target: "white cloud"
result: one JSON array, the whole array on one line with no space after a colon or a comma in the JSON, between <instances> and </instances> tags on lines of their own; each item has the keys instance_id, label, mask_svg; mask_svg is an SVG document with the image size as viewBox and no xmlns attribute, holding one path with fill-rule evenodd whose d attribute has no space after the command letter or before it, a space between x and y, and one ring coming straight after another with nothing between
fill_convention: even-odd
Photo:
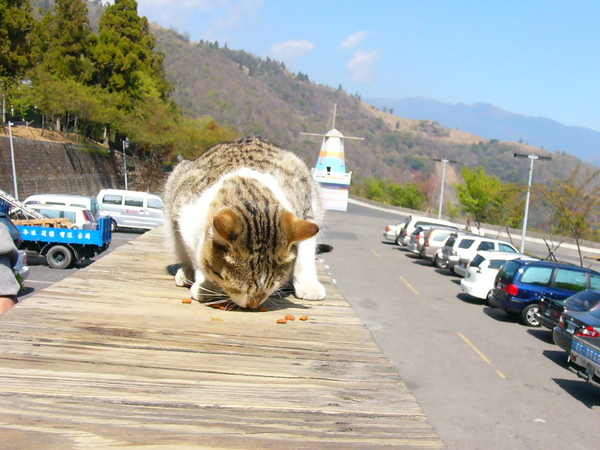
<instances>
[{"instance_id":1,"label":"white cloud","mask_svg":"<svg viewBox=\"0 0 600 450\"><path fill-rule=\"evenodd\" d=\"M369 31L360 31L351 35L342 42L340 46L342 49L347 50L354 48L361 44L364 40L370 33Z\"/></svg>"},{"instance_id":2,"label":"white cloud","mask_svg":"<svg viewBox=\"0 0 600 450\"><path fill-rule=\"evenodd\" d=\"M370 84L374 82L376 78L374 66L377 61L379 61L381 54L381 50L365 51L360 49L355 52L352 60L348 63L347 68L350 72L350 79L355 82L363 84Z\"/></svg>"},{"instance_id":3,"label":"white cloud","mask_svg":"<svg viewBox=\"0 0 600 450\"><path fill-rule=\"evenodd\" d=\"M293 41L289 41L273 45L269 51L269 55L278 60L286 61L292 58L302 56L314 50L315 45L307 40L297 40Z\"/></svg>"},{"instance_id":4,"label":"white cloud","mask_svg":"<svg viewBox=\"0 0 600 450\"><path fill-rule=\"evenodd\" d=\"M180 31L186 31L199 37L208 40L224 38L223 32L240 26L244 23L253 21L258 15L259 10L263 6L264 0L138 0L138 14L147 16L149 20L157 23L166 28L174 27ZM198 20L202 19L203 26L198 30Z\"/></svg>"}]
</instances>

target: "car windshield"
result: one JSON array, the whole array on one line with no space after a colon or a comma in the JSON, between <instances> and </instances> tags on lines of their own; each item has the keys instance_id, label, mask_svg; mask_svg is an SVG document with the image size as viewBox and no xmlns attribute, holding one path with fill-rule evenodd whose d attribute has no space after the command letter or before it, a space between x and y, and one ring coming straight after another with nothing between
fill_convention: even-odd
<instances>
[{"instance_id":1,"label":"car windshield","mask_svg":"<svg viewBox=\"0 0 600 450\"><path fill-rule=\"evenodd\" d=\"M565 301L565 304L575 309L579 309L585 311L595 308L600 302L600 291L585 290L578 293L572 296Z\"/></svg>"},{"instance_id":2,"label":"car windshield","mask_svg":"<svg viewBox=\"0 0 600 450\"><path fill-rule=\"evenodd\" d=\"M491 259L488 267L492 269L499 269L506 263L506 259Z\"/></svg>"},{"instance_id":3,"label":"car windshield","mask_svg":"<svg viewBox=\"0 0 600 450\"><path fill-rule=\"evenodd\" d=\"M473 259L470 265L472 267L480 267L480 265L485 259L483 256L478 254Z\"/></svg>"}]
</instances>

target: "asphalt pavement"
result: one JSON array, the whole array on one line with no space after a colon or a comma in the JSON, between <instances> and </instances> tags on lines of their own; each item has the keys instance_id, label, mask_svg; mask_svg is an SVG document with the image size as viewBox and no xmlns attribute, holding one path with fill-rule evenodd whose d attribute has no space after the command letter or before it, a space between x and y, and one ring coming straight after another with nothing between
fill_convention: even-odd
<instances>
[{"instance_id":1,"label":"asphalt pavement","mask_svg":"<svg viewBox=\"0 0 600 450\"><path fill-rule=\"evenodd\" d=\"M499 310L489 307L461 292L458 277L434 267L383 238L385 225L400 222L401 214L350 204L347 212L327 211L322 241L333 246L333 252L321 255L338 287L368 328L380 347L413 392L435 429L450 448L460 449L519 448L587 448L597 441L600 416L600 390L588 385L566 369L566 353L553 344L550 330L525 327ZM576 256L575 251L561 246L559 258ZM532 242L529 250L543 252L546 245Z\"/></svg>"}]
</instances>

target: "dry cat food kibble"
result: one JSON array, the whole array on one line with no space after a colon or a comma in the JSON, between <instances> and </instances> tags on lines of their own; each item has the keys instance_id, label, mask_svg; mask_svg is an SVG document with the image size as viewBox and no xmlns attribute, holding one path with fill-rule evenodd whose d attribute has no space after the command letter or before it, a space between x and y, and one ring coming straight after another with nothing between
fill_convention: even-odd
<instances>
[{"instance_id":1,"label":"dry cat food kibble","mask_svg":"<svg viewBox=\"0 0 600 450\"><path fill-rule=\"evenodd\" d=\"M285 318L285 320L293 321L295 320L295 316L291 315L286 315Z\"/></svg>"},{"instance_id":2,"label":"dry cat food kibble","mask_svg":"<svg viewBox=\"0 0 600 450\"><path fill-rule=\"evenodd\" d=\"M277 322L279 324L283 324L287 323L287 320L285 319L278 319Z\"/></svg>"},{"instance_id":3,"label":"dry cat food kibble","mask_svg":"<svg viewBox=\"0 0 600 450\"><path fill-rule=\"evenodd\" d=\"M188 304L192 303L192 300L190 299L182 299L182 303Z\"/></svg>"},{"instance_id":4,"label":"dry cat food kibble","mask_svg":"<svg viewBox=\"0 0 600 450\"><path fill-rule=\"evenodd\" d=\"M270 310L266 307L260 307L259 310L261 312L267 312Z\"/></svg>"},{"instance_id":5,"label":"dry cat food kibble","mask_svg":"<svg viewBox=\"0 0 600 450\"><path fill-rule=\"evenodd\" d=\"M299 320L304 321L308 320L308 315L304 315L300 317Z\"/></svg>"},{"instance_id":6,"label":"dry cat food kibble","mask_svg":"<svg viewBox=\"0 0 600 450\"><path fill-rule=\"evenodd\" d=\"M212 321L218 322L222 322L223 320L224 319L220 318L214 317L216 318L212 318Z\"/></svg>"}]
</instances>

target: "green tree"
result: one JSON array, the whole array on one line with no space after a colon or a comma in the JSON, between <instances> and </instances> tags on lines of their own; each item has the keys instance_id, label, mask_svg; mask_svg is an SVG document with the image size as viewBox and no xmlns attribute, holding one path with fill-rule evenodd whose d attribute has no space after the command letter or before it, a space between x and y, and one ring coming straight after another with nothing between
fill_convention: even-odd
<instances>
[{"instance_id":1,"label":"green tree","mask_svg":"<svg viewBox=\"0 0 600 450\"><path fill-rule=\"evenodd\" d=\"M0 0L0 77L6 81L15 81L19 77L23 76L28 69L32 66L31 49L29 35L33 27L34 21L31 11L30 1L26 0Z\"/></svg>"},{"instance_id":2,"label":"green tree","mask_svg":"<svg viewBox=\"0 0 600 450\"><path fill-rule=\"evenodd\" d=\"M580 247L580 241L593 235L593 230L598 228L598 222L600 214L600 169L594 170L589 169L582 173L581 163L566 181L555 179L548 185L536 185L537 195L554 211L554 232L565 234L575 239L580 259L580 265L583 266L583 258Z\"/></svg>"},{"instance_id":3,"label":"green tree","mask_svg":"<svg viewBox=\"0 0 600 450\"><path fill-rule=\"evenodd\" d=\"M456 186L458 200L462 206L463 212L480 227L482 222L494 224L506 225L508 219L513 224L515 218L509 215L509 211L505 206L510 205L515 206L509 202L508 192L519 191L513 186L507 185L494 176L488 175L482 167L471 169L464 167L462 171L462 175L463 183Z\"/></svg>"},{"instance_id":4,"label":"green tree","mask_svg":"<svg viewBox=\"0 0 600 450\"><path fill-rule=\"evenodd\" d=\"M68 78L83 82L89 81L92 76L92 64L89 56L93 40L87 13L87 7L83 0L57 0L51 12L46 14L37 30L38 37L37 41L39 64L45 70L63 79Z\"/></svg>"},{"instance_id":5,"label":"green tree","mask_svg":"<svg viewBox=\"0 0 600 450\"><path fill-rule=\"evenodd\" d=\"M93 81L110 92L118 93L120 97L119 107L131 110L136 102L147 95L166 100L173 87L166 81L163 66L163 56L154 53L155 39L150 32L148 20L144 17L140 17L137 12L137 2L133 0L115 0L114 4L108 6L100 21L97 44L94 49L93 58L96 69Z\"/></svg>"}]
</instances>

